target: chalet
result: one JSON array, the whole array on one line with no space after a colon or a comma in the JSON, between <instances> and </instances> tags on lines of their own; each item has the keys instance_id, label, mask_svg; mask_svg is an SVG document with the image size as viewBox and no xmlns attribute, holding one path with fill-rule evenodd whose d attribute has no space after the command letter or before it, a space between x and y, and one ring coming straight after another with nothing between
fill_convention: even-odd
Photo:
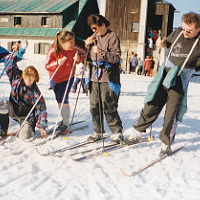
<instances>
[{"instance_id":1,"label":"chalet","mask_svg":"<svg viewBox=\"0 0 200 200\"><path fill-rule=\"evenodd\" d=\"M63 29L74 32L78 41L76 42L82 45L81 40L85 39L91 34L91 30L87 25L87 18L90 14L99 12L98 5L96 0L11 0L7 1L3 0L0 0L0 45L9 50L10 52L13 43L24 38L28 40L29 44L26 55L26 58L32 58L39 55L44 56L52 43L57 32Z\"/></svg>"}]
</instances>

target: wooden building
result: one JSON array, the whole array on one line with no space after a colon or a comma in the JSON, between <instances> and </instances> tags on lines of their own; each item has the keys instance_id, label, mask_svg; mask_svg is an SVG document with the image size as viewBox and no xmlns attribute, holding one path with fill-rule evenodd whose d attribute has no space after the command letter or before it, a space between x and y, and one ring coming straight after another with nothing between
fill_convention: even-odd
<instances>
[{"instance_id":1,"label":"wooden building","mask_svg":"<svg viewBox=\"0 0 200 200\"><path fill-rule=\"evenodd\" d=\"M127 59L132 52L137 53L140 58L144 59L148 52L148 33L151 29L156 31L161 30L162 36L163 37L168 35L172 32L173 28L173 23L174 11L175 9L172 4L165 1L153 0L106 0L105 13L106 18L110 21L111 24L110 29L117 33L121 41L123 67L127 72L129 64ZM158 57L155 54L154 57Z\"/></svg>"},{"instance_id":2,"label":"wooden building","mask_svg":"<svg viewBox=\"0 0 200 200\"><path fill-rule=\"evenodd\" d=\"M98 5L96 0L11 0L7 1L3 0L0 0L0 45L11 51L12 44L15 42L24 38L28 40L29 44L26 55L25 56L29 58L40 55L44 57L46 55L47 51L52 43L57 32L64 29L75 33L77 40L76 42L80 45L84 44L82 40L88 37L91 33L91 31L87 24L87 18L89 14L95 13L99 13Z\"/></svg>"}]
</instances>

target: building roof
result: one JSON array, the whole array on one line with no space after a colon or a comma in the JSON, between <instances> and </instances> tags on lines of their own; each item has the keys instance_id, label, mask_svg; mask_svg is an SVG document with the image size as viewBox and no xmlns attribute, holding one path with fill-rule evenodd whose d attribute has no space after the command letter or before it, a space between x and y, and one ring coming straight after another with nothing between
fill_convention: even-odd
<instances>
[{"instance_id":1,"label":"building roof","mask_svg":"<svg viewBox=\"0 0 200 200\"><path fill-rule=\"evenodd\" d=\"M0 13L42 13L60 13L68 7L77 2L79 1L77 0L0 0Z\"/></svg>"},{"instance_id":2,"label":"building roof","mask_svg":"<svg viewBox=\"0 0 200 200\"><path fill-rule=\"evenodd\" d=\"M79 2L79 7L77 19L79 16L87 1L88 0L5 0L0 0L0 14L8 14L6 13L12 14L21 13L19 14L44 13L60 13L68 8L75 3ZM34 28L12 27L0 27L0 35L3 36L27 36L32 37L30 36L54 37L57 32L64 29L70 31L72 31L75 24L76 24L76 20L70 20L65 27L61 28ZM74 12L78 12L75 9Z\"/></svg>"},{"instance_id":3,"label":"building roof","mask_svg":"<svg viewBox=\"0 0 200 200\"><path fill-rule=\"evenodd\" d=\"M39 37L43 36L48 37L55 36L58 31L62 30L63 29L58 29L54 28L50 29L50 28L20 28L1 27L0 30L0 35L3 36L30 36L28 37L33 36L41 36Z\"/></svg>"}]
</instances>

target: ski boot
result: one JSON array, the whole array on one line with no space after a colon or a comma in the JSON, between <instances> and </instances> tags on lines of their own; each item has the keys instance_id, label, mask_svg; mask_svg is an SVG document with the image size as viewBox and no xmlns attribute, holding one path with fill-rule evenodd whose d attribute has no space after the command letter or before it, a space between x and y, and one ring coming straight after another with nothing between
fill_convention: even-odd
<instances>
[{"instance_id":1,"label":"ski boot","mask_svg":"<svg viewBox=\"0 0 200 200\"><path fill-rule=\"evenodd\" d=\"M123 143L124 139L123 134L121 133L115 133L111 135L110 140L111 138L111 143L114 143L119 144Z\"/></svg>"},{"instance_id":2,"label":"ski boot","mask_svg":"<svg viewBox=\"0 0 200 200\"><path fill-rule=\"evenodd\" d=\"M70 133L70 130L68 126L67 125L63 125L59 133L59 135L64 135Z\"/></svg>"},{"instance_id":3,"label":"ski boot","mask_svg":"<svg viewBox=\"0 0 200 200\"><path fill-rule=\"evenodd\" d=\"M163 143L161 149L160 153L159 154L160 157L166 156L167 154L167 156L171 155L172 151L170 146L166 145Z\"/></svg>"},{"instance_id":4,"label":"ski boot","mask_svg":"<svg viewBox=\"0 0 200 200\"><path fill-rule=\"evenodd\" d=\"M94 132L93 135L92 135L89 137L88 137L87 141L91 141L95 142L96 141L101 140L101 133L98 133Z\"/></svg>"}]
</instances>

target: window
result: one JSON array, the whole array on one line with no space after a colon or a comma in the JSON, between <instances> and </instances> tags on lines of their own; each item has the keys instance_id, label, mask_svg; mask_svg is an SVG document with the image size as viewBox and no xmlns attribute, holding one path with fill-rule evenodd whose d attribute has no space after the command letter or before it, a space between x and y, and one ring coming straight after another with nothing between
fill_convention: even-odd
<instances>
[{"instance_id":1,"label":"window","mask_svg":"<svg viewBox=\"0 0 200 200\"><path fill-rule=\"evenodd\" d=\"M9 22L9 18L3 17L0 19L0 22Z\"/></svg>"},{"instance_id":2,"label":"window","mask_svg":"<svg viewBox=\"0 0 200 200\"><path fill-rule=\"evenodd\" d=\"M48 26L49 24L49 17L42 17L41 20L41 26Z\"/></svg>"},{"instance_id":3,"label":"window","mask_svg":"<svg viewBox=\"0 0 200 200\"><path fill-rule=\"evenodd\" d=\"M131 31L132 32L139 32L139 22L132 22Z\"/></svg>"},{"instance_id":4,"label":"window","mask_svg":"<svg viewBox=\"0 0 200 200\"><path fill-rule=\"evenodd\" d=\"M21 25L21 17L14 17L14 25L16 26L17 25Z\"/></svg>"},{"instance_id":5,"label":"window","mask_svg":"<svg viewBox=\"0 0 200 200\"><path fill-rule=\"evenodd\" d=\"M13 51L12 46L18 41L10 41L9 43L8 41L7 49L10 53L11 52Z\"/></svg>"},{"instance_id":6,"label":"window","mask_svg":"<svg viewBox=\"0 0 200 200\"><path fill-rule=\"evenodd\" d=\"M36 43L34 46L34 54L43 54L43 55L47 54L49 47L50 49L50 44L48 43Z\"/></svg>"}]
</instances>

